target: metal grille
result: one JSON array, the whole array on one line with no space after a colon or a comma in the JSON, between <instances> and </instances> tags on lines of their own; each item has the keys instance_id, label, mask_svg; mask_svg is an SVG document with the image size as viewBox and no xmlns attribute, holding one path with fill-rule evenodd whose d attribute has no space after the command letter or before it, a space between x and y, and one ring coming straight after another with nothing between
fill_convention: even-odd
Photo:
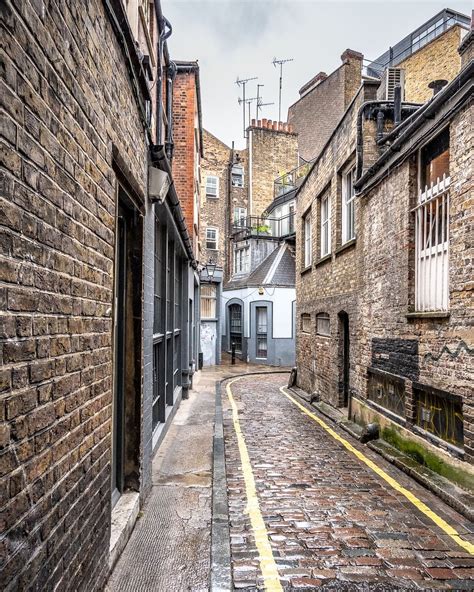
<instances>
[{"instance_id":1,"label":"metal grille","mask_svg":"<svg viewBox=\"0 0 474 592\"><path fill-rule=\"evenodd\" d=\"M416 275L415 279L416 289L415 307L417 311L444 311L448 309L448 257L449 235L449 195L448 190L451 178L443 174L443 179L434 184L419 193L418 205L415 209L416 259Z\"/></svg>"},{"instance_id":2,"label":"metal grille","mask_svg":"<svg viewBox=\"0 0 474 592\"><path fill-rule=\"evenodd\" d=\"M256 307L256 321L257 329L256 342L257 340L256 357L259 358L267 358L267 307Z\"/></svg>"},{"instance_id":3,"label":"metal grille","mask_svg":"<svg viewBox=\"0 0 474 592\"><path fill-rule=\"evenodd\" d=\"M241 305L237 304L233 304L229 306L230 326L230 337L231 345L235 344L236 351L240 353L242 352L242 309Z\"/></svg>"}]
</instances>

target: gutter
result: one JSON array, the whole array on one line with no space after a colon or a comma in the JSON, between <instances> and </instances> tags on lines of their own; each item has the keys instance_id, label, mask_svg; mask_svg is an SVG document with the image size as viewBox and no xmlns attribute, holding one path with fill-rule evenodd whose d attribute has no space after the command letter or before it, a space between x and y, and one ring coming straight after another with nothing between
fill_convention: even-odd
<instances>
[{"instance_id":1,"label":"gutter","mask_svg":"<svg viewBox=\"0 0 474 592\"><path fill-rule=\"evenodd\" d=\"M167 195L172 213L185 247L189 259L192 267L197 270L198 265L194 255L192 243L185 221L184 215L181 206L180 202L175 189L174 182L172 182L168 191ZM156 145L151 147L152 162L160 165L161 170L165 171L172 180L172 172L170 164L166 155L164 146Z\"/></svg>"},{"instance_id":2,"label":"gutter","mask_svg":"<svg viewBox=\"0 0 474 592\"><path fill-rule=\"evenodd\" d=\"M383 166L392 154L400 151L403 144L414 132L422 126L427 119L431 119L444 102L451 98L467 83L471 82L471 87L473 84L472 79L474 71L474 60L471 61L458 75L454 80L428 102L417 110L414 118L411 122L394 141L374 164L354 184L357 193L361 193L364 186Z\"/></svg>"}]
</instances>

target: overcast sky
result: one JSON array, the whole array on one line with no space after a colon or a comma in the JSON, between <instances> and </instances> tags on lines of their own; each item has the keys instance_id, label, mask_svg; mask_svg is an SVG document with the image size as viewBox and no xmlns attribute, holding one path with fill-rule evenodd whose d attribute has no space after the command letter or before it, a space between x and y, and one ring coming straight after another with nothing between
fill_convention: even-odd
<instances>
[{"instance_id":1,"label":"overcast sky","mask_svg":"<svg viewBox=\"0 0 474 592\"><path fill-rule=\"evenodd\" d=\"M331 72L341 64L340 56L347 47L359 51L368 59L375 59L386 50L442 9L447 7L465 14L471 14L471 1L456 0L445 3L428 0L422 1L374 1L258 0L162 0L163 13L172 24L173 32L168 42L172 58L179 60L198 60L200 65L202 105L204 127L230 145L233 139L237 148L243 147L242 109L237 102L242 90L235 84L237 77L241 79L258 76L258 80L247 83L247 98L256 96L256 83L265 84L261 91L264 101L276 104L261 108L260 117L276 120L278 116L278 98L279 70L272 65L273 58L295 60L284 65L283 77L282 120L286 120L288 106L298 99L298 89L319 71ZM251 105L252 117L255 117L255 105Z\"/></svg>"}]
</instances>

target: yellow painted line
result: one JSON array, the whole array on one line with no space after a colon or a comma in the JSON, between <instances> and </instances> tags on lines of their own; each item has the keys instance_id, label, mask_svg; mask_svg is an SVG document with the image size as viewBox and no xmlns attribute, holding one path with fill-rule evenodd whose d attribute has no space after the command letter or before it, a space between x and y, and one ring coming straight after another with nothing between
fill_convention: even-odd
<instances>
[{"instance_id":1,"label":"yellow painted line","mask_svg":"<svg viewBox=\"0 0 474 592\"><path fill-rule=\"evenodd\" d=\"M302 411L317 423L329 434L351 452L397 491L407 498L415 507L428 517L442 530L456 542L462 548L472 555L474 555L474 545L462 538L456 530L443 519L434 512L424 503L412 493L401 485L392 477L368 458L332 429L320 418L310 411L293 397L287 393L284 387L280 387L280 391L293 403Z\"/></svg>"},{"instance_id":2,"label":"yellow painted line","mask_svg":"<svg viewBox=\"0 0 474 592\"><path fill-rule=\"evenodd\" d=\"M238 410L231 389L231 385L242 377L231 380L226 386L226 390L232 410L233 423L237 438L245 485L247 500L247 511L249 515L259 556L260 567L264 580L265 590L269 592L283 592L277 568L269 541L268 534L261 512L256 491L255 482L249 455L244 436L241 429L238 414Z\"/></svg>"}]
</instances>

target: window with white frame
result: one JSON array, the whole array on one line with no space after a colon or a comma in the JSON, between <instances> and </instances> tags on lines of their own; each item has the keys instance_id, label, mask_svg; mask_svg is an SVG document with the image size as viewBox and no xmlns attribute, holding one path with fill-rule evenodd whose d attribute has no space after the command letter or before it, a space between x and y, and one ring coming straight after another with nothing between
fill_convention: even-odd
<instances>
[{"instance_id":1,"label":"window with white frame","mask_svg":"<svg viewBox=\"0 0 474 592\"><path fill-rule=\"evenodd\" d=\"M206 230L206 247L207 249L216 250L218 249L218 228L208 227Z\"/></svg>"},{"instance_id":2,"label":"window with white frame","mask_svg":"<svg viewBox=\"0 0 474 592\"><path fill-rule=\"evenodd\" d=\"M216 318L216 297L217 289L216 285L203 283L201 286L201 318L203 319Z\"/></svg>"},{"instance_id":3,"label":"window with white frame","mask_svg":"<svg viewBox=\"0 0 474 592\"><path fill-rule=\"evenodd\" d=\"M250 251L249 247L244 247L242 248L236 248L234 251L234 273L238 274L239 273L246 273L249 271L250 263Z\"/></svg>"},{"instance_id":4,"label":"window with white frame","mask_svg":"<svg viewBox=\"0 0 474 592\"><path fill-rule=\"evenodd\" d=\"M234 225L240 227L244 227L246 223L247 211L247 209L243 207L234 207Z\"/></svg>"},{"instance_id":5,"label":"window with white frame","mask_svg":"<svg viewBox=\"0 0 474 592\"><path fill-rule=\"evenodd\" d=\"M243 187L244 185L244 173L243 168L241 164L233 164L231 172L231 176L232 186L237 187Z\"/></svg>"},{"instance_id":6,"label":"window with white frame","mask_svg":"<svg viewBox=\"0 0 474 592\"><path fill-rule=\"evenodd\" d=\"M311 315L308 313L303 313L301 316L301 329L303 332L310 333L311 331Z\"/></svg>"},{"instance_id":7,"label":"window with white frame","mask_svg":"<svg viewBox=\"0 0 474 592\"><path fill-rule=\"evenodd\" d=\"M266 359L267 357L268 344L267 343L267 307L256 307L256 358Z\"/></svg>"},{"instance_id":8,"label":"window with white frame","mask_svg":"<svg viewBox=\"0 0 474 592\"><path fill-rule=\"evenodd\" d=\"M219 198L219 179L217 176L209 175L206 178L206 197L211 198Z\"/></svg>"},{"instance_id":9,"label":"window with white frame","mask_svg":"<svg viewBox=\"0 0 474 592\"><path fill-rule=\"evenodd\" d=\"M330 318L328 313L323 312L316 315L316 334L324 336L330 336Z\"/></svg>"},{"instance_id":10,"label":"window with white frame","mask_svg":"<svg viewBox=\"0 0 474 592\"><path fill-rule=\"evenodd\" d=\"M327 193L321 198L320 211L320 243L321 257L328 255L331 251L331 206L329 193Z\"/></svg>"},{"instance_id":11,"label":"window with white frame","mask_svg":"<svg viewBox=\"0 0 474 592\"><path fill-rule=\"evenodd\" d=\"M449 287L448 283L449 273L449 189L450 183L449 160L449 130L447 129L419 151L420 172L420 185L415 213L415 305L416 311L448 311Z\"/></svg>"},{"instance_id":12,"label":"window with white frame","mask_svg":"<svg viewBox=\"0 0 474 592\"><path fill-rule=\"evenodd\" d=\"M342 244L343 244L355 238L355 194L354 183L355 167L343 174L342 183Z\"/></svg>"},{"instance_id":13,"label":"window with white frame","mask_svg":"<svg viewBox=\"0 0 474 592\"><path fill-rule=\"evenodd\" d=\"M305 215L303 219L304 241L304 267L307 268L311 266L312 260L312 234L311 213L310 209Z\"/></svg>"}]
</instances>

